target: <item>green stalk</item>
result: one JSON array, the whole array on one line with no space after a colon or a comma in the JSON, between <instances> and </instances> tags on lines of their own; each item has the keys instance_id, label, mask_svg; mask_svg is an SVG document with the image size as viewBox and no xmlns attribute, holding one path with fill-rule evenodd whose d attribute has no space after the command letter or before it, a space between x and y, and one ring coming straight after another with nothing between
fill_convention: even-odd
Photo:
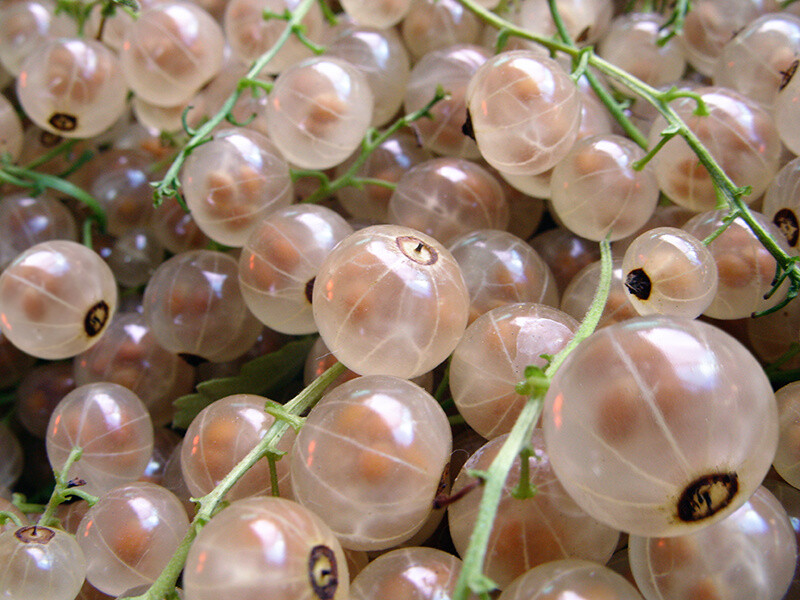
<instances>
[{"instance_id":1,"label":"green stalk","mask_svg":"<svg viewBox=\"0 0 800 600\"><path fill-rule=\"evenodd\" d=\"M144 594L135 597L130 600L161 600L174 589L179 576L184 566L192 543L201 529L219 509L227 493L247 472L250 468L263 458L272 455L280 455L277 445L283 435L290 426L289 422L277 419L260 441L225 477L211 492L197 500L199 508L183 540L165 568L156 580ZM294 398L283 406L284 411L294 416L298 416L311 408L317 403L328 386L334 382L346 369L342 364L337 362L316 379Z\"/></svg>"},{"instance_id":2,"label":"green stalk","mask_svg":"<svg viewBox=\"0 0 800 600\"><path fill-rule=\"evenodd\" d=\"M45 527L57 527L60 523L55 516L55 512L59 505L72 496L76 496L85 499L92 505L97 501L97 498L86 493L76 487L70 487L70 481L68 478L69 471L73 464L81 458L83 450L79 447L73 447L70 452L61 470L54 473L56 482L55 487L47 504L43 513L39 519L37 525Z\"/></svg>"},{"instance_id":3,"label":"green stalk","mask_svg":"<svg viewBox=\"0 0 800 600\"><path fill-rule=\"evenodd\" d=\"M533 429L541 414L546 389L538 384L533 394L529 397L508 437L490 466L484 474L484 491L468 547L463 557L463 566L452 597L453 600L467 600L470 591L485 597L496 587L495 583L483 574L483 570L489 539L505 481L516 457L529 442ZM553 359L544 372L549 381L563 362L576 346L594 331L600 319L609 293L612 273L612 260L610 244L607 240L601 243L601 258L602 264L600 280L590 308L574 337Z\"/></svg>"},{"instance_id":4,"label":"green stalk","mask_svg":"<svg viewBox=\"0 0 800 600\"><path fill-rule=\"evenodd\" d=\"M194 149L210 140L213 130L230 115L243 90L252 87L263 69L273 58L295 32L300 31L302 19L310 9L318 0L302 0L288 19L286 26L272 47L257 59L222 106L220 110L196 130L184 147L178 153L161 181L153 183L155 204L160 205L166 198L178 196L180 185L179 177L180 171L185 161Z\"/></svg>"},{"instance_id":5,"label":"green stalk","mask_svg":"<svg viewBox=\"0 0 800 600\"><path fill-rule=\"evenodd\" d=\"M391 126L381 133L373 129L369 130L363 141L360 154L343 175L332 181L325 177L324 179L320 177L321 183L320 187L304 200L305 203L315 203L323 200L342 188L354 185L362 185L366 183L388 187L395 187L392 183L387 181L357 177L358 170L362 167L374 150L378 147L392 135L402 128L423 117L430 117L430 111L433 106L448 96L442 89L437 89L435 95L423 108L397 119ZM309 175L309 171L301 171L302 175Z\"/></svg>"}]
</instances>

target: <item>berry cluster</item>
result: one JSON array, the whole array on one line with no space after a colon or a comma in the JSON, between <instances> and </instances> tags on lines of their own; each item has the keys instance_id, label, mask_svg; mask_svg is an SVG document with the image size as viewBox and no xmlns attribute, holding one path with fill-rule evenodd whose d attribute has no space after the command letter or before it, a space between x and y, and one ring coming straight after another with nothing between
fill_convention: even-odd
<instances>
[{"instance_id":1,"label":"berry cluster","mask_svg":"<svg viewBox=\"0 0 800 600\"><path fill-rule=\"evenodd\" d=\"M2 0L0 21L0 597L12 600L127 598L326 600L548 600L779 600L800 594L794 581L800 535L800 301L800 231L798 129L800 10L769 0L622 1L591 0Z\"/></svg>"}]
</instances>

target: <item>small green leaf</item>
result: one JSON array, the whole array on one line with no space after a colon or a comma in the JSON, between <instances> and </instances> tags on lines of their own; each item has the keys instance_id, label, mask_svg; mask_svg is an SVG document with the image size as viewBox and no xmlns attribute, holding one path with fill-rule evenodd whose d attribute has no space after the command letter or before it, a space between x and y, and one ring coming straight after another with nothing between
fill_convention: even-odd
<instances>
[{"instance_id":1,"label":"small green leaf","mask_svg":"<svg viewBox=\"0 0 800 600\"><path fill-rule=\"evenodd\" d=\"M317 336L308 336L289 342L277 351L257 358L245 364L237 376L214 379L198 384L196 393L183 396L175 400L173 404L176 410L172 425L185 429L202 409L219 399L234 394L245 393L268 396L284 387L301 372L308 353Z\"/></svg>"}]
</instances>

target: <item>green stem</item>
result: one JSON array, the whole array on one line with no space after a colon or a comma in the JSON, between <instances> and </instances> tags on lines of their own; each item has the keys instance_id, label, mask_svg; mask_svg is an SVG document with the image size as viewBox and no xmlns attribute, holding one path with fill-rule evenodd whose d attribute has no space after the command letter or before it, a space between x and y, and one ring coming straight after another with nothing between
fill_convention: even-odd
<instances>
[{"instance_id":1,"label":"green stem","mask_svg":"<svg viewBox=\"0 0 800 600\"><path fill-rule=\"evenodd\" d=\"M797 356L800 352L800 343L793 342L787 351L772 363L765 367L765 372L770 378L774 375L779 374L781 368Z\"/></svg>"},{"instance_id":2,"label":"green stem","mask_svg":"<svg viewBox=\"0 0 800 600\"><path fill-rule=\"evenodd\" d=\"M17 493L12 493L12 504L22 512L25 514L30 514L43 513L45 509L45 505L27 502L26 498L23 494Z\"/></svg>"},{"instance_id":3,"label":"green stem","mask_svg":"<svg viewBox=\"0 0 800 600\"><path fill-rule=\"evenodd\" d=\"M632 168L638 171L642 170L663 147L667 143L679 132L673 130L669 131L666 130L661 132L660 140L647 152L644 157L636 161L632 164Z\"/></svg>"},{"instance_id":4,"label":"green stem","mask_svg":"<svg viewBox=\"0 0 800 600\"><path fill-rule=\"evenodd\" d=\"M554 0L548 0L552 16L558 32L563 42L579 53L573 56L573 61L578 60L584 63L583 73L594 92L607 108L612 116L618 122L630 139L645 150L648 144L647 137L633 124L619 104L591 71L586 70L586 65L590 64L593 53L589 48L579 49L569 35L560 13L557 8Z\"/></svg>"},{"instance_id":5,"label":"green stem","mask_svg":"<svg viewBox=\"0 0 800 600\"><path fill-rule=\"evenodd\" d=\"M82 244L93 251L93 231L92 231L95 220L91 217L84 220L82 226Z\"/></svg>"},{"instance_id":6,"label":"green stem","mask_svg":"<svg viewBox=\"0 0 800 600\"><path fill-rule=\"evenodd\" d=\"M667 21L661 28L657 44L664 47L673 37L680 34L683 30L686 15L689 9L690 4L689 0L677 0L674 10Z\"/></svg>"},{"instance_id":7,"label":"green stem","mask_svg":"<svg viewBox=\"0 0 800 600\"><path fill-rule=\"evenodd\" d=\"M543 405L542 398L533 397L528 399L508 437L485 474L484 490L467 551L463 557L462 569L452 596L452 600L467 600L470 590L478 595L490 592L496 588L496 584L483 574L483 567L488 546L489 539L507 475L521 449L529 443L534 425L538 421Z\"/></svg>"},{"instance_id":8,"label":"green stem","mask_svg":"<svg viewBox=\"0 0 800 600\"><path fill-rule=\"evenodd\" d=\"M43 513L39 519L37 524L44 527L52 527L58 525L58 519L54 516L55 512L59 505L63 503L69 495L68 490L69 481L68 477L69 471L73 464L81 458L82 454L82 448L73 446L61 470L54 472L56 482L55 487L47 504Z\"/></svg>"},{"instance_id":9,"label":"green stem","mask_svg":"<svg viewBox=\"0 0 800 600\"><path fill-rule=\"evenodd\" d=\"M178 196L178 191L180 187L179 174L184 162L195 148L209 141L213 130L230 115L243 90L252 86L264 68L295 32L306 14L317 0L302 0L298 5L287 20L287 24L273 46L256 60L217 113L212 116L196 130L185 146L182 147L165 174L162 180L153 183L155 204L160 205L166 198Z\"/></svg>"},{"instance_id":10,"label":"green stem","mask_svg":"<svg viewBox=\"0 0 800 600\"><path fill-rule=\"evenodd\" d=\"M519 453L520 465L520 471L519 480L517 486L512 490L511 495L516 499L524 499L534 497L537 491L536 487L530 482L530 471L529 458L533 455L531 447L526 445Z\"/></svg>"},{"instance_id":11,"label":"green stem","mask_svg":"<svg viewBox=\"0 0 800 600\"><path fill-rule=\"evenodd\" d=\"M290 426L288 422L277 419L265 435L251 451L239 462L211 492L197 500L199 508L183 540L165 568L156 580L144 594L135 597L130 600L160 600L174 589L178 578L184 566L190 547L200 530L215 514L229 491L245 474L250 468L263 458L280 454L277 444ZM311 408L317 403L328 386L332 384L346 369L342 364L338 362L322 374L283 407L290 415L299 416Z\"/></svg>"},{"instance_id":12,"label":"green stem","mask_svg":"<svg viewBox=\"0 0 800 600\"><path fill-rule=\"evenodd\" d=\"M41 155L23 167L29 170L33 170L62 154L69 152L74 147L78 140L76 139L69 139L59 144L47 152Z\"/></svg>"},{"instance_id":13,"label":"green stem","mask_svg":"<svg viewBox=\"0 0 800 600\"><path fill-rule=\"evenodd\" d=\"M354 177L350 184L357 187L362 187L366 185L372 185L382 187L393 190L396 189L397 184L393 182L385 180L375 178L359 177Z\"/></svg>"},{"instance_id":14,"label":"green stem","mask_svg":"<svg viewBox=\"0 0 800 600\"><path fill-rule=\"evenodd\" d=\"M270 476L271 491L271 495L275 497L279 497L280 495L279 482L277 472L277 461L276 457L272 454L267 454L267 458L269 466Z\"/></svg>"},{"instance_id":15,"label":"green stem","mask_svg":"<svg viewBox=\"0 0 800 600\"><path fill-rule=\"evenodd\" d=\"M528 399L508 437L485 474L484 492L478 511L474 527L467 550L463 557L463 566L452 597L453 600L467 600L470 591L479 594L485 594L497 587L483 572L483 567L493 524L506 479L516 457L529 442L533 429L539 418L543 406L544 390L538 386L536 393ZM588 312L573 338L553 359L545 371L548 378L552 377L559 367L576 346L594 331L602 314L610 288L612 269L612 259L609 241L605 240L601 244L601 274L599 284Z\"/></svg>"},{"instance_id":16,"label":"green stem","mask_svg":"<svg viewBox=\"0 0 800 600\"><path fill-rule=\"evenodd\" d=\"M13 522L16 527L21 527L24 525L20 518L15 514L11 512L7 511L0 511L0 526L4 525L8 521Z\"/></svg>"},{"instance_id":17,"label":"green stem","mask_svg":"<svg viewBox=\"0 0 800 600\"><path fill-rule=\"evenodd\" d=\"M38 194L49 188L63 194L73 197L88 207L104 231L106 224L106 212L95 198L76 185L66 180L56 176L44 173L40 173L25 167L5 163L0 166L0 181L5 181L30 190L34 194Z\"/></svg>"},{"instance_id":18,"label":"green stem","mask_svg":"<svg viewBox=\"0 0 800 600\"><path fill-rule=\"evenodd\" d=\"M350 166L347 171L335 180L326 182L322 179L322 185L303 201L307 203L316 203L328 197L342 188L353 185L355 181L364 180L355 176L373 151L377 148L392 135L402 128L423 117L430 117L430 111L433 106L448 96L442 89L437 89L433 98L421 109L401 117L382 133L370 130L362 143L362 148L360 154ZM378 180L368 182L376 185Z\"/></svg>"},{"instance_id":19,"label":"green stem","mask_svg":"<svg viewBox=\"0 0 800 600\"><path fill-rule=\"evenodd\" d=\"M441 405L446 398L449 388L449 377L451 361L449 359L444 367L444 371L442 375L442 378L434 393L434 397Z\"/></svg>"},{"instance_id":20,"label":"green stem","mask_svg":"<svg viewBox=\"0 0 800 600\"><path fill-rule=\"evenodd\" d=\"M708 246L727 230L730 226L739 216L737 211L733 210L722 219L722 224L710 234L702 240L703 245Z\"/></svg>"}]
</instances>

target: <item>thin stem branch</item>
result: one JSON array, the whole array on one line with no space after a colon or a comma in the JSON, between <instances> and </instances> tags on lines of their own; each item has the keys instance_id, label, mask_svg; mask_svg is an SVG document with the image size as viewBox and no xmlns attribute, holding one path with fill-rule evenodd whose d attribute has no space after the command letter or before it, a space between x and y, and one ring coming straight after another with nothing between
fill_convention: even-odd
<instances>
[{"instance_id":1,"label":"thin stem branch","mask_svg":"<svg viewBox=\"0 0 800 600\"><path fill-rule=\"evenodd\" d=\"M529 397L508 437L484 476L484 491L469 544L463 559L463 566L453 594L453 600L467 600L469 593L486 594L496 588L496 584L483 574L483 567L493 524L506 479L516 457L528 443L542 410L545 390L539 385L534 394ZM605 240L601 244L601 274L599 284L589 310L574 337L553 359L544 374L550 379L576 346L594 331L602 314L610 288L612 269L612 259L609 241Z\"/></svg>"},{"instance_id":2,"label":"thin stem branch","mask_svg":"<svg viewBox=\"0 0 800 600\"><path fill-rule=\"evenodd\" d=\"M230 115L243 90L253 87L253 82L293 34L298 30L305 15L318 0L301 0L288 19L285 27L273 46L255 61L217 113L212 116L196 130L187 143L180 150L165 174L162 180L153 183L155 204L160 205L166 198L178 196L180 187L179 174L184 162L194 149L210 140L212 131Z\"/></svg>"},{"instance_id":3,"label":"thin stem branch","mask_svg":"<svg viewBox=\"0 0 800 600\"><path fill-rule=\"evenodd\" d=\"M324 181L321 177L322 185L303 201L307 203L315 203L323 200L342 188L361 183L367 183L389 187L393 184L379 180L368 180L357 177L357 173L367 160L372 152L376 149L392 135L402 128L423 117L430 117L430 111L433 106L448 96L440 87L432 99L422 108L397 119L391 126L381 133L373 129L369 131L362 143L362 148L360 154L343 175L333 180ZM307 171L302 174L309 174Z\"/></svg>"},{"instance_id":4,"label":"thin stem branch","mask_svg":"<svg viewBox=\"0 0 800 600\"><path fill-rule=\"evenodd\" d=\"M287 421L277 419L265 435L257 444L219 483L213 490L198 500L199 508L183 540L165 568L147 592L130 600L160 600L174 589L178 578L184 566L191 545L199 532L218 510L228 492L244 475L251 467L264 457L281 455L276 445L290 426ZM317 403L328 386L332 384L346 369L342 364L338 362L322 374L283 407L286 412L298 418Z\"/></svg>"},{"instance_id":5,"label":"thin stem branch","mask_svg":"<svg viewBox=\"0 0 800 600\"><path fill-rule=\"evenodd\" d=\"M62 142L30 162L24 168L29 170L33 170L62 154L69 152L76 144L78 140L76 139L69 139Z\"/></svg>"},{"instance_id":6,"label":"thin stem branch","mask_svg":"<svg viewBox=\"0 0 800 600\"><path fill-rule=\"evenodd\" d=\"M26 167L21 167L5 162L0 162L0 180L28 189L35 195L41 193L47 188L74 198L84 204L90 209L102 230L105 230L107 220L105 211L96 199L81 188L70 182L60 177L44 173L40 173Z\"/></svg>"},{"instance_id":7,"label":"thin stem branch","mask_svg":"<svg viewBox=\"0 0 800 600\"><path fill-rule=\"evenodd\" d=\"M63 503L69 496L73 495L70 490L70 481L68 478L69 471L73 464L81 458L82 454L82 448L73 446L61 470L54 472L56 483L54 489L42 515L39 519L37 524L44 527L52 527L58 525L58 520L55 516L55 512L59 505ZM97 501L93 496L89 498Z\"/></svg>"},{"instance_id":8,"label":"thin stem branch","mask_svg":"<svg viewBox=\"0 0 800 600\"><path fill-rule=\"evenodd\" d=\"M7 511L0 511L0 526L4 525L8 521L13 522L16 527L22 527L23 523L19 517L15 514L11 512Z\"/></svg>"}]
</instances>

